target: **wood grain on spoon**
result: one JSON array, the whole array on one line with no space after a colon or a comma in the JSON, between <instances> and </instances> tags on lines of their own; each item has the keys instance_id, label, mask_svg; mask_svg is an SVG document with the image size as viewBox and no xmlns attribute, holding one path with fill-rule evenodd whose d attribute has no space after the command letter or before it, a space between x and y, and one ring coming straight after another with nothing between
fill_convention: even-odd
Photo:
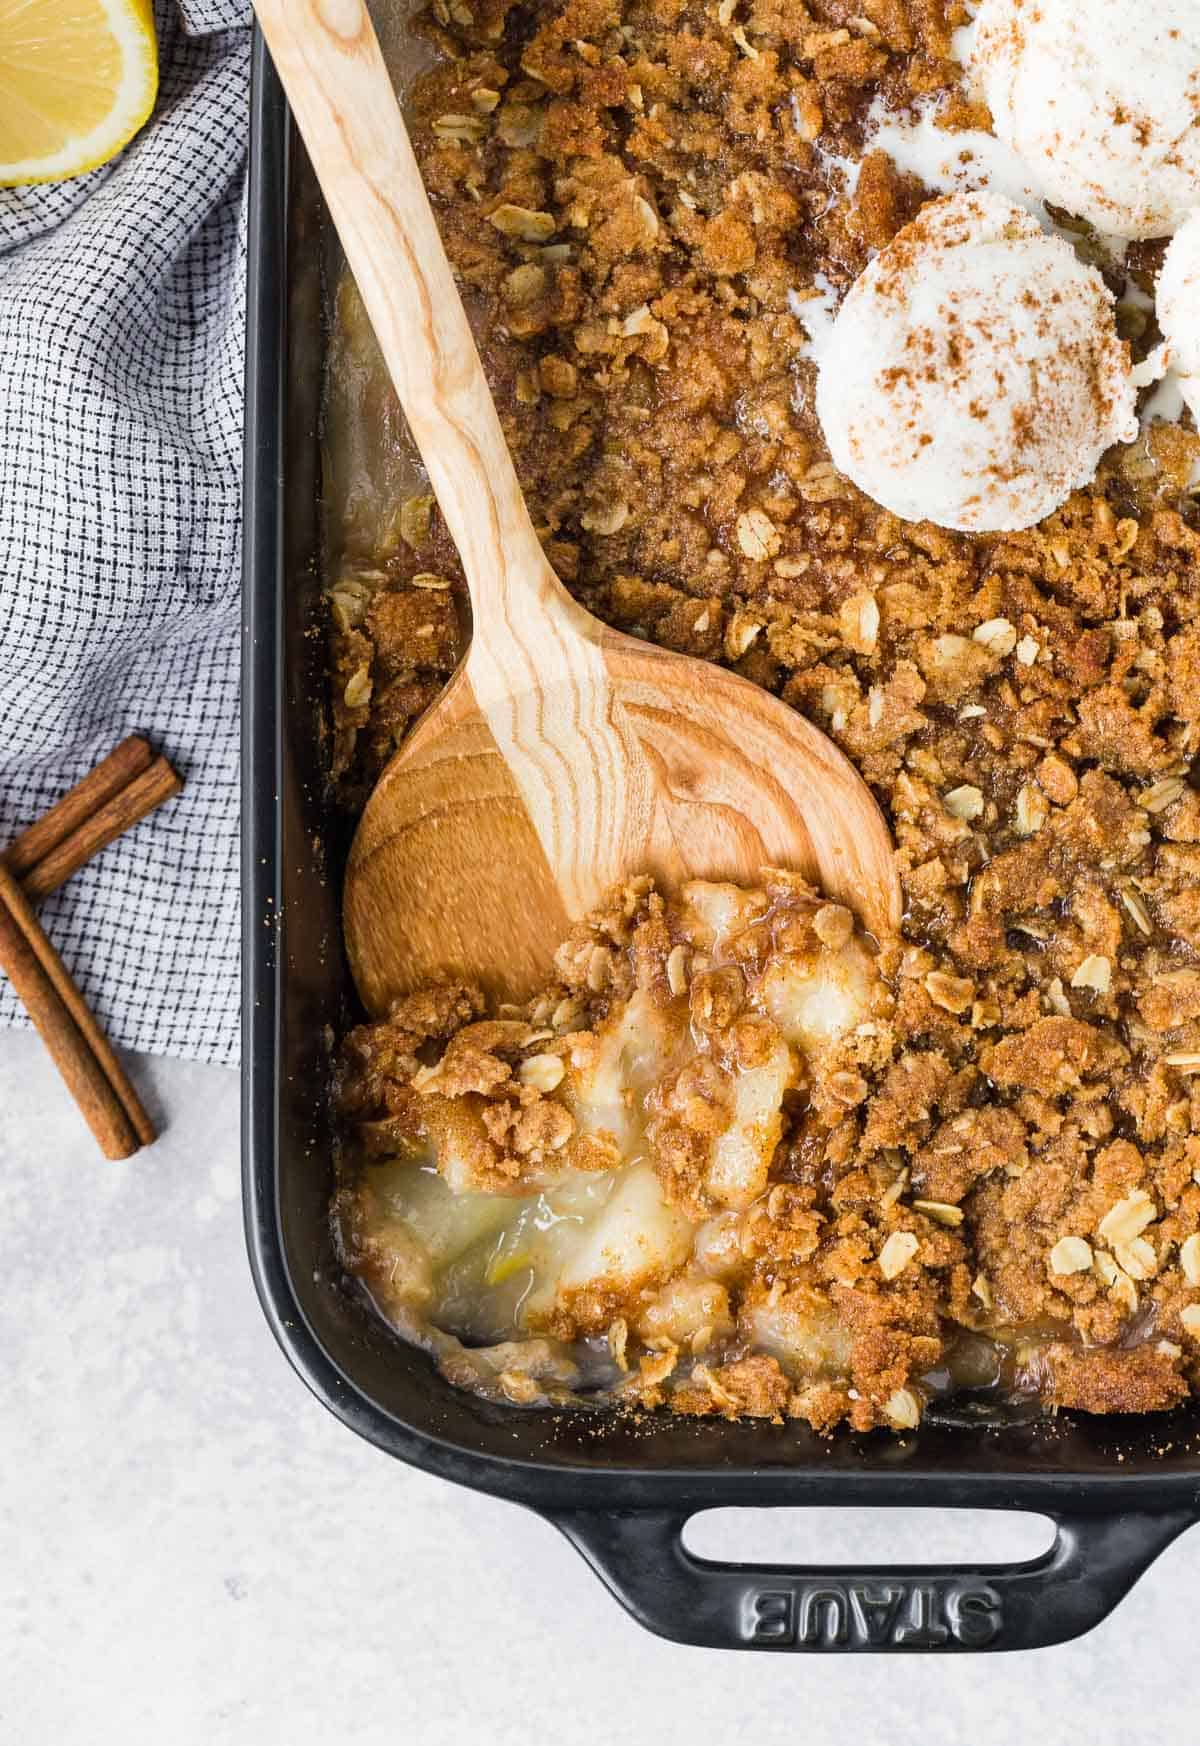
<instances>
[{"instance_id":1,"label":"wood grain on spoon","mask_svg":"<svg viewBox=\"0 0 1200 1746\"><path fill-rule=\"evenodd\" d=\"M723 669L653 647L603 626L572 599L553 573L530 520L486 379L369 18L360 0L255 0L256 10L466 575L474 618L474 637L462 666L387 767L362 817L347 871L343 916L351 965L365 1005L379 1014L394 996L439 975L462 976L519 999L545 975L555 943L615 880L645 871L671 886L689 875L754 882L764 863L793 867L853 908L877 936L899 925L899 890L888 830L865 784L826 737L772 696Z\"/></svg>"}]
</instances>

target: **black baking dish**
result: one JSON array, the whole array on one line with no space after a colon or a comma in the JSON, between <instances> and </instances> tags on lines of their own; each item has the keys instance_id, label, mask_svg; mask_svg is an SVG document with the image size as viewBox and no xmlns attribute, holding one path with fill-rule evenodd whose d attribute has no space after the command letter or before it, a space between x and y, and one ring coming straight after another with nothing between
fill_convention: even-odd
<instances>
[{"instance_id":1,"label":"black baking dish","mask_svg":"<svg viewBox=\"0 0 1200 1746\"><path fill-rule=\"evenodd\" d=\"M649 1628L682 1642L720 1647L856 1650L1001 1650L1050 1644L1078 1636L1106 1615L1156 1555L1200 1515L1200 1408L1146 1419L1072 1417L986 1427L962 1410L905 1436L815 1438L805 1427L665 1419L651 1427L590 1415L496 1408L443 1382L423 1355L392 1337L340 1278L327 1231L330 1143L325 1100L330 1040L353 1012L337 924L340 830L327 809L321 730L322 661L317 554L317 411L322 339L317 200L262 41L255 47L250 191L246 435L245 633L243 753L244 1181L248 1249L264 1311L287 1356L315 1394L351 1429L415 1467L535 1509L564 1531L621 1601ZM1016 1566L838 1569L712 1564L684 1549L681 1530L692 1513L716 1506L837 1505L1033 1510L1055 1519L1058 1534L1048 1553Z\"/></svg>"}]
</instances>

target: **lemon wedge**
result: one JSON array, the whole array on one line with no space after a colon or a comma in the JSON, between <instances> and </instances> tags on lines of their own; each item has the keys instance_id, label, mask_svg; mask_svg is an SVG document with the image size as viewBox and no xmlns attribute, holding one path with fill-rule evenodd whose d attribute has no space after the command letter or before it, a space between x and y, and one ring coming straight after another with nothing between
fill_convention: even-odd
<instances>
[{"instance_id":1,"label":"lemon wedge","mask_svg":"<svg viewBox=\"0 0 1200 1746\"><path fill-rule=\"evenodd\" d=\"M75 176L106 162L137 132L151 113L157 89L157 48L151 0L0 0L0 185L55 181Z\"/></svg>"}]
</instances>

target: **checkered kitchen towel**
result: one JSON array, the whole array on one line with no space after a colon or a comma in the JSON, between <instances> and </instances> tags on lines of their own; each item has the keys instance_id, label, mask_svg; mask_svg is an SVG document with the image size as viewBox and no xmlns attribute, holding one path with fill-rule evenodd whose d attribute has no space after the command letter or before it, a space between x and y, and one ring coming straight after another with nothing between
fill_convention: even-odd
<instances>
[{"instance_id":1,"label":"checkered kitchen towel","mask_svg":"<svg viewBox=\"0 0 1200 1746\"><path fill-rule=\"evenodd\" d=\"M238 771L240 492L249 5L231 0L159 0L160 94L153 121L113 164L61 186L0 189L0 842L6 841L129 732L142 731L170 756L185 778L185 793L108 850L43 906L43 921L111 1037L128 1048L234 1063L238 1053ZM7 984L0 988L0 1022L23 1022Z\"/></svg>"}]
</instances>

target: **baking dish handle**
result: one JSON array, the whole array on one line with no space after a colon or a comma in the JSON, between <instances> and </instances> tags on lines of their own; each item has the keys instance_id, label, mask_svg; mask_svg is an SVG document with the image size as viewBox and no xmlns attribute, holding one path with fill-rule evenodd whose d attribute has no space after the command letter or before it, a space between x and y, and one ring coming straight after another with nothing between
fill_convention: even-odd
<instances>
[{"instance_id":1,"label":"baking dish handle","mask_svg":"<svg viewBox=\"0 0 1200 1746\"><path fill-rule=\"evenodd\" d=\"M1197 1518L1186 1510L1167 1513L1084 1514L1047 1511L1057 1526L1053 1544L1042 1556L1013 1565L841 1568L809 1568L713 1562L693 1555L682 1542L690 1512L554 1512L550 1516L637 1621L661 1636L700 1647L848 1652L1014 1650L1052 1645L1081 1635L1107 1616L1159 1553Z\"/></svg>"}]
</instances>

